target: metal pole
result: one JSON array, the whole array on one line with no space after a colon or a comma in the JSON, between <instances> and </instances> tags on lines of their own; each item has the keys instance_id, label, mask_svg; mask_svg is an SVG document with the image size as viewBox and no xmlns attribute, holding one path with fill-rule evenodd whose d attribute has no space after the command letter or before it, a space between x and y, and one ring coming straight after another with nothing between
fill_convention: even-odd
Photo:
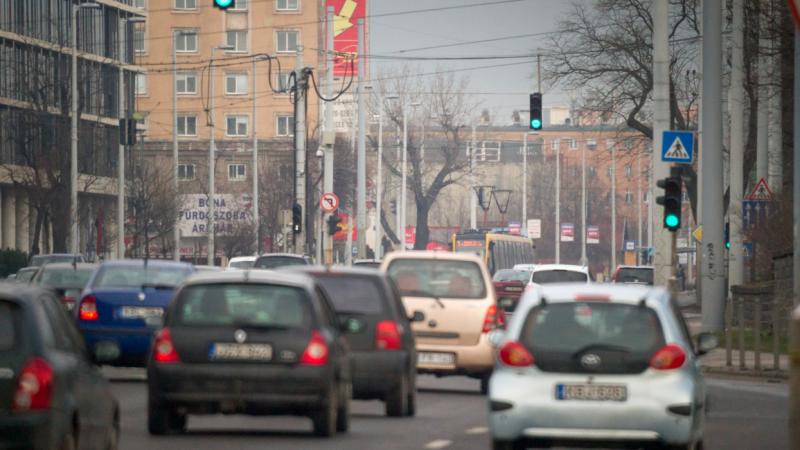
<instances>
[{"instance_id":1,"label":"metal pole","mask_svg":"<svg viewBox=\"0 0 800 450\"><path fill-rule=\"evenodd\" d=\"M395 201L396 207L395 214L396 234L400 242L400 247L404 246L404 231L401 232L402 225L401 196L401 190L398 185L395 194ZM401 146L400 137L401 127L397 124L396 131L396 141L395 139L396 147L395 164L401 160Z\"/></svg>"},{"instance_id":2,"label":"metal pole","mask_svg":"<svg viewBox=\"0 0 800 450\"><path fill-rule=\"evenodd\" d=\"M476 185L474 169L474 155L476 144L476 124L472 123L471 138L469 154L470 189L469 197L470 199L470 229L474 230L477 229L477 194L475 190Z\"/></svg>"},{"instance_id":3,"label":"metal pole","mask_svg":"<svg viewBox=\"0 0 800 450\"><path fill-rule=\"evenodd\" d=\"M644 246L642 241L643 235L643 218L642 205L643 201L642 196L642 182L641 159L641 150L637 154L637 173L636 177L637 187L637 244L636 261L638 265L642 265L641 250Z\"/></svg>"},{"instance_id":4,"label":"metal pole","mask_svg":"<svg viewBox=\"0 0 800 450\"><path fill-rule=\"evenodd\" d=\"M584 144L581 151L581 165L582 163L581 180L582 189L581 198L581 217L582 227L581 250L580 264L584 266L588 264L586 241L587 224L586 223L587 207L586 200L587 202L586 179L586 162L585 153L586 145Z\"/></svg>"},{"instance_id":5,"label":"metal pole","mask_svg":"<svg viewBox=\"0 0 800 450\"><path fill-rule=\"evenodd\" d=\"M79 254L78 231L78 193L77 189L78 177L78 86L77 78L78 76L77 39L77 16L79 9L79 4L74 4L72 8L71 25L71 45L72 49L71 58L71 109L70 107L71 121L70 178L70 252L74 254Z\"/></svg>"},{"instance_id":6,"label":"metal pole","mask_svg":"<svg viewBox=\"0 0 800 450\"><path fill-rule=\"evenodd\" d=\"M118 185L117 208L117 258L121 259L124 258L125 245L124 240L124 222L125 200L125 145L120 143L118 150ZM126 117L125 108L124 70L123 68L125 47L123 38L126 21L125 19L119 19L118 46L120 64L119 69L118 93L119 103L118 113L120 121ZM127 139L127 136L121 136L122 139ZM175 228L177 229L177 223Z\"/></svg>"},{"instance_id":7,"label":"metal pole","mask_svg":"<svg viewBox=\"0 0 800 450\"><path fill-rule=\"evenodd\" d=\"M668 13L669 3L665 1L654 1L653 6L654 27L653 36L654 47L653 56L653 113L654 117L652 158L653 164L653 173L651 184L669 175L669 165L661 160L660 156L664 131L670 128L669 91L669 66ZM660 286L667 286L669 280L673 274L672 239L671 232L662 227L656 227L654 221L653 236L654 253L653 264L655 272L655 285ZM653 205L656 218L663 211L662 207ZM719 9L715 14L719 17Z\"/></svg>"},{"instance_id":8,"label":"metal pole","mask_svg":"<svg viewBox=\"0 0 800 450\"><path fill-rule=\"evenodd\" d=\"M790 433L791 449L800 450L800 360L797 356L800 352L800 298L800 181L800 128L800 95L795 94L800 92L800 76L794 76L793 117L793 144L794 148L793 163L793 215L794 219L793 236L793 278L794 304L795 308L790 318L790 355L795 355L789 359L790 389L790 396L789 400L790 410ZM794 74L800 74L800 29L796 28L794 38Z\"/></svg>"},{"instance_id":9,"label":"metal pole","mask_svg":"<svg viewBox=\"0 0 800 450\"><path fill-rule=\"evenodd\" d=\"M782 103L782 91L783 83L780 75L783 55L780 49L780 44L776 44L776 40L771 40L773 48L774 54L771 59L771 69L775 83L771 85L770 92L770 108L769 112L770 120L769 165L769 185L774 193L781 193L783 188L783 126Z\"/></svg>"},{"instance_id":10,"label":"metal pole","mask_svg":"<svg viewBox=\"0 0 800 450\"><path fill-rule=\"evenodd\" d=\"M215 126L214 71L214 57L216 48L212 46L209 68L209 108L210 120L209 133L210 137L209 154L209 172L208 170L209 182L208 215L208 265L215 265L215 204Z\"/></svg>"},{"instance_id":11,"label":"metal pole","mask_svg":"<svg viewBox=\"0 0 800 450\"><path fill-rule=\"evenodd\" d=\"M743 255L742 217L741 202L743 198L744 116L744 15L744 0L733 0L731 67L731 75L729 97L729 112L731 120L730 153L730 177L729 184L730 188L729 207L728 205L730 248L728 254L729 260L728 269L729 289L743 283L744 267Z\"/></svg>"},{"instance_id":12,"label":"metal pole","mask_svg":"<svg viewBox=\"0 0 800 450\"><path fill-rule=\"evenodd\" d=\"M527 169L528 171L527 158L528 151L527 147L528 133L523 133L523 168L522 191L522 213L521 226L522 230L527 230ZM527 231L523 233L527 236Z\"/></svg>"},{"instance_id":13,"label":"metal pole","mask_svg":"<svg viewBox=\"0 0 800 450\"><path fill-rule=\"evenodd\" d=\"M762 178L766 180L768 179L769 154L768 143L769 123L770 119L769 114L769 104L768 67L770 58L766 53L765 49L769 47L770 43L767 37L767 31L769 18L766 10L768 1L761 1L759 9L759 39L757 69L758 84L757 97L757 128L756 151L756 183Z\"/></svg>"},{"instance_id":14,"label":"metal pole","mask_svg":"<svg viewBox=\"0 0 800 450\"><path fill-rule=\"evenodd\" d=\"M555 199L556 211L555 234L555 263L558 264L560 263L560 191L560 142L556 149L556 173Z\"/></svg>"},{"instance_id":15,"label":"metal pole","mask_svg":"<svg viewBox=\"0 0 800 450\"><path fill-rule=\"evenodd\" d=\"M179 194L179 175L178 171L179 163L179 149L177 127L178 114L177 113L177 77L176 54L176 34L173 32L171 46L172 72L172 146L173 168L173 184L174 194L177 198ZM175 249L173 257L176 261L180 259L180 230L176 223L174 230L174 247Z\"/></svg>"},{"instance_id":16,"label":"metal pole","mask_svg":"<svg viewBox=\"0 0 800 450\"><path fill-rule=\"evenodd\" d=\"M357 40L358 62L357 107L358 108L357 169L357 227L358 231L357 240L357 250L359 258L366 258L366 144L364 88L364 22L363 18L358 18L357 23L358 42Z\"/></svg>"},{"instance_id":17,"label":"metal pole","mask_svg":"<svg viewBox=\"0 0 800 450\"><path fill-rule=\"evenodd\" d=\"M723 230L722 179L722 127L721 74L722 58L720 0L703 0L703 80L702 117L704 129L702 138L703 186L702 200L703 204L703 249L702 288L701 293L703 317L702 322L704 331L717 331L722 329L724 325L725 294L724 289Z\"/></svg>"},{"instance_id":18,"label":"metal pole","mask_svg":"<svg viewBox=\"0 0 800 450\"><path fill-rule=\"evenodd\" d=\"M376 166L377 166L376 197L376 234L374 250L375 258L380 260L382 257L382 253L383 229L381 221L382 199L382 177L383 155L383 113L382 98L380 101L378 138L378 154Z\"/></svg>"},{"instance_id":19,"label":"metal pole","mask_svg":"<svg viewBox=\"0 0 800 450\"><path fill-rule=\"evenodd\" d=\"M303 217L309 216L306 210L306 142L305 138L306 118L305 98L306 94L306 78L303 72L303 53L304 49L302 45L298 45L296 52L296 90L295 94L296 108L295 138L296 146L296 197L295 202L303 208ZM305 254L306 238L305 240L306 233L302 232L295 235L295 253L300 254ZM305 223L306 228L311 224Z\"/></svg>"},{"instance_id":20,"label":"metal pole","mask_svg":"<svg viewBox=\"0 0 800 450\"><path fill-rule=\"evenodd\" d=\"M404 252L406 248L405 235L405 228L407 225L407 146L408 137L407 116L407 111L406 98L403 101L403 132L402 165L401 198L401 204L399 207L401 210L401 230L399 230L401 242L401 248Z\"/></svg>"},{"instance_id":21,"label":"metal pole","mask_svg":"<svg viewBox=\"0 0 800 450\"><path fill-rule=\"evenodd\" d=\"M252 200L254 233L255 241L255 254L260 254L261 241L260 226L259 195L259 185L258 147L257 128L257 118L256 91L257 87L256 78L256 57L252 62L252 120L253 138L252 149L253 153L252 166L252 186L253 196Z\"/></svg>"},{"instance_id":22,"label":"metal pole","mask_svg":"<svg viewBox=\"0 0 800 450\"><path fill-rule=\"evenodd\" d=\"M616 258L617 254L616 231L616 161L616 142L611 148L611 261L610 272L615 271L617 264Z\"/></svg>"},{"instance_id":23,"label":"metal pole","mask_svg":"<svg viewBox=\"0 0 800 450\"><path fill-rule=\"evenodd\" d=\"M324 125L323 130L328 136L329 144L325 146L324 154L323 187L324 193L333 192L334 160L334 144L335 138L333 108L333 102L325 102L324 119ZM327 98L332 98L333 94L334 42L334 6L327 6L326 51L326 80L325 93ZM328 234L327 227L322 227L325 229L324 234L325 259L326 263L333 264L333 238ZM331 215L327 212L324 216L325 224Z\"/></svg>"}]
</instances>

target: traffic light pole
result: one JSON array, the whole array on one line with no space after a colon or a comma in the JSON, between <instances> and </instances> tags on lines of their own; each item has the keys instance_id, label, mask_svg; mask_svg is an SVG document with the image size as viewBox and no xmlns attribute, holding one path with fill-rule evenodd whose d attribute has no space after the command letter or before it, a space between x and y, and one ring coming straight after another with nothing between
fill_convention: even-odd
<instances>
[{"instance_id":1,"label":"traffic light pole","mask_svg":"<svg viewBox=\"0 0 800 450\"><path fill-rule=\"evenodd\" d=\"M324 102L324 131L328 138L329 143L326 143L324 152L323 173L323 189L325 193L332 193L334 189L333 187L334 165L334 152L335 134L334 127L333 106L333 102ZM334 6L327 6L326 51L326 84L325 89L327 99L333 98L334 40ZM324 237L324 255L325 264L333 264L333 237L331 233L327 233ZM325 213L324 217L326 222L332 217L332 213Z\"/></svg>"},{"instance_id":2,"label":"traffic light pole","mask_svg":"<svg viewBox=\"0 0 800 450\"><path fill-rule=\"evenodd\" d=\"M307 77L304 72L303 61L303 46L298 44L296 52L295 85L295 112L296 116L295 125L295 143L296 147L295 160L296 164L295 171L295 203L305 210L306 200L306 138L305 134L306 122L306 117L305 98L307 91ZM294 252L297 254L305 254L306 248L306 234L293 228L294 240ZM304 210L300 216L302 221Z\"/></svg>"},{"instance_id":3,"label":"traffic light pole","mask_svg":"<svg viewBox=\"0 0 800 450\"><path fill-rule=\"evenodd\" d=\"M741 202L743 198L744 117L744 52L743 48L744 40L744 0L733 0L733 5L731 59L731 73L729 101L729 108L731 121L730 130L730 190L728 211L729 215L729 242L730 242L728 271L729 287L742 284L744 272L744 258L742 232L742 215ZM759 135L764 133L759 129Z\"/></svg>"}]
</instances>

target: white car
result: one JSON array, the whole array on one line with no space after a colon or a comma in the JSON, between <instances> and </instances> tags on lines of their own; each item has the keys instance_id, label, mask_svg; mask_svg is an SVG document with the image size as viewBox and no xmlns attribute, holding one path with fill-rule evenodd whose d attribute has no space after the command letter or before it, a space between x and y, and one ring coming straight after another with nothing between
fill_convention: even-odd
<instances>
[{"instance_id":1,"label":"white car","mask_svg":"<svg viewBox=\"0 0 800 450\"><path fill-rule=\"evenodd\" d=\"M513 266L513 270L533 271L537 266L536 264L517 264Z\"/></svg>"},{"instance_id":2,"label":"white car","mask_svg":"<svg viewBox=\"0 0 800 450\"><path fill-rule=\"evenodd\" d=\"M489 384L490 413L489 424L495 450L558 446L599 447L701 449L702 445L706 404L706 389L698 357L716 346L716 337L702 333L694 344L678 307L664 289L630 285L574 284L535 286L526 292L505 331L498 330L489 338L498 349L497 363Z\"/></svg>"},{"instance_id":3,"label":"white car","mask_svg":"<svg viewBox=\"0 0 800 450\"><path fill-rule=\"evenodd\" d=\"M591 275L587 266L560 264L541 264L535 266L532 270L533 274L531 280L532 283L540 285L558 283L590 283L593 281Z\"/></svg>"},{"instance_id":4,"label":"white car","mask_svg":"<svg viewBox=\"0 0 800 450\"><path fill-rule=\"evenodd\" d=\"M230 259L227 268L230 269L243 269L252 268L256 260L257 256L241 256L239 257L234 257Z\"/></svg>"}]
</instances>

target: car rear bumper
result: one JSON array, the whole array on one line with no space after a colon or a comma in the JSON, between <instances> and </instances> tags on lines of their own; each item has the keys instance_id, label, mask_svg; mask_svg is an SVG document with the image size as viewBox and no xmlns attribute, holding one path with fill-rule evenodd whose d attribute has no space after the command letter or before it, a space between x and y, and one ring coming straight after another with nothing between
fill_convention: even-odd
<instances>
[{"instance_id":1,"label":"car rear bumper","mask_svg":"<svg viewBox=\"0 0 800 450\"><path fill-rule=\"evenodd\" d=\"M137 366L144 366L151 346L154 330L149 328L136 328L98 327L81 325L80 329L85 339L87 345L90 349L100 344L106 345L111 344L117 347L120 355L117 360L109 362L108 365Z\"/></svg>"},{"instance_id":2,"label":"car rear bumper","mask_svg":"<svg viewBox=\"0 0 800 450\"><path fill-rule=\"evenodd\" d=\"M417 362L417 371L420 373L430 373L443 375L452 374L479 375L491 373L495 362L495 353L494 349L491 345L486 334L481 334L478 343L473 345L417 344L417 355L423 352L444 353L451 353L455 355L455 363L451 365L427 363L423 363Z\"/></svg>"},{"instance_id":3,"label":"car rear bumper","mask_svg":"<svg viewBox=\"0 0 800 450\"><path fill-rule=\"evenodd\" d=\"M528 368L515 371L503 368L495 372L490 380L489 393L491 410L489 420L491 432L495 439L510 440L521 438L533 439L556 444L604 442L687 444L702 433L702 407L694 399L695 387L691 377L683 373L666 374L654 373L626 376L577 376L573 374L547 374ZM625 384L628 395L626 401L594 401L556 400L554 387L559 383ZM677 406L683 413L670 412L668 408Z\"/></svg>"},{"instance_id":4,"label":"car rear bumper","mask_svg":"<svg viewBox=\"0 0 800 450\"><path fill-rule=\"evenodd\" d=\"M371 352L354 352L350 353L352 364L352 372L353 394L354 398L362 399L383 398L389 392L395 389L399 385L401 377L408 374L408 353L404 351L375 351Z\"/></svg>"},{"instance_id":5,"label":"car rear bumper","mask_svg":"<svg viewBox=\"0 0 800 450\"><path fill-rule=\"evenodd\" d=\"M60 436L64 434L65 426L65 421L58 421L54 412L5 415L0 414L0 448L5 450L16 449L45 449L56 448Z\"/></svg>"}]
</instances>

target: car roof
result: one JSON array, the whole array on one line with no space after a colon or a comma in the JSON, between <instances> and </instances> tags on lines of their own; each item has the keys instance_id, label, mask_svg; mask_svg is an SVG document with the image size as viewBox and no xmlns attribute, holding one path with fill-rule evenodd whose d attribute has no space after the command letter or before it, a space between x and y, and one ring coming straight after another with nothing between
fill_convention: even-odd
<instances>
[{"instance_id":1,"label":"car roof","mask_svg":"<svg viewBox=\"0 0 800 450\"><path fill-rule=\"evenodd\" d=\"M560 270L565 271L571 271L575 272L588 273L588 267L586 266L563 264L540 264L542 265L537 265L531 270L535 272L544 271Z\"/></svg>"},{"instance_id":2,"label":"car roof","mask_svg":"<svg viewBox=\"0 0 800 450\"><path fill-rule=\"evenodd\" d=\"M296 272L288 271L280 271L257 269L245 269L245 270L210 272L203 272L195 273L184 281L184 286L219 283L253 283L276 284L298 287L309 288L314 285L313 279L308 275Z\"/></svg>"},{"instance_id":3,"label":"car roof","mask_svg":"<svg viewBox=\"0 0 800 450\"><path fill-rule=\"evenodd\" d=\"M577 297L590 297L595 296L603 298L607 296L612 303L639 304L644 300L665 301L669 298L664 289L660 287L637 285L609 284L561 283L556 284L539 285L529 288L526 292L533 292L537 294L537 298L542 298L549 302L561 303L575 301Z\"/></svg>"},{"instance_id":4,"label":"car roof","mask_svg":"<svg viewBox=\"0 0 800 450\"><path fill-rule=\"evenodd\" d=\"M265 254L259 255L256 259L264 257L290 257L300 259L305 259L305 256L291 253L267 253Z\"/></svg>"},{"instance_id":5,"label":"car roof","mask_svg":"<svg viewBox=\"0 0 800 450\"><path fill-rule=\"evenodd\" d=\"M34 285L14 282L0 281L0 300L11 301L20 303L30 301L34 301L39 295L51 292L47 290Z\"/></svg>"},{"instance_id":6,"label":"car roof","mask_svg":"<svg viewBox=\"0 0 800 450\"><path fill-rule=\"evenodd\" d=\"M385 277L384 273L379 271L374 268L364 267L359 267L335 265L330 266L318 265L308 265L304 266L291 266L278 269L281 271L293 271L307 273L327 273L358 276L364 276Z\"/></svg>"},{"instance_id":7,"label":"car roof","mask_svg":"<svg viewBox=\"0 0 800 450\"><path fill-rule=\"evenodd\" d=\"M441 251L417 250L410 250L408 251L400 251L392 252L386 255L385 256L383 263L397 259L422 259L441 260L468 261L480 263L483 261L478 256L470 253L457 253Z\"/></svg>"},{"instance_id":8,"label":"car roof","mask_svg":"<svg viewBox=\"0 0 800 450\"><path fill-rule=\"evenodd\" d=\"M142 259L121 259L117 260L112 260L101 263L101 267L136 267L143 266L146 261ZM147 267L161 267L166 268L170 267L181 268L192 268L191 264L187 263L169 260L159 260L147 259Z\"/></svg>"},{"instance_id":9,"label":"car roof","mask_svg":"<svg viewBox=\"0 0 800 450\"><path fill-rule=\"evenodd\" d=\"M28 266L18 269L17 273L32 271L37 271L39 270L41 266Z\"/></svg>"},{"instance_id":10,"label":"car roof","mask_svg":"<svg viewBox=\"0 0 800 450\"><path fill-rule=\"evenodd\" d=\"M42 266L43 268L48 269L95 269L100 266L95 263L78 263L74 264L72 263L62 262L60 263L48 263Z\"/></svg>"},{"instance_id":11,"label":"car roof","mask_svg":"<svg viewBox=\"0 0 800 450\"><path fill-rule=\"evenodd\" d=\"M255 256L236 256L238 257L234 257L229 260L229 265L231 262L248 261L254 261L259 257Z\"/></svg>"}]
</instances>

